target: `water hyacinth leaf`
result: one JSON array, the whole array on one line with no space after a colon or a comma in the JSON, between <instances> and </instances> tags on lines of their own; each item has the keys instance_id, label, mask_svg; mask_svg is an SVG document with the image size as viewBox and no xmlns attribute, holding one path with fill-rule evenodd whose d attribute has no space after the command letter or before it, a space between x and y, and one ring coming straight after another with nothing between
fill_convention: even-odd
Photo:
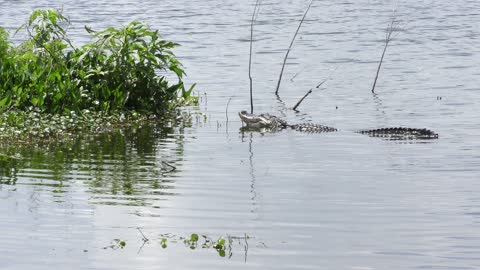
<instances>
[{"instance_id":1,"label":"water hyacinth leaf","mask_svg":"<svg viewBox=\"0 0 480 270\"><path fill-rule=\"evenodd\" d=\"M122 249L126 246L126 242L124 241L119 241L119 245L121 249L122 247Z\"/></svg>"},{"instance_id":2,"label":"water hyacinth leaf","mask_svg":"<svg viewBox=\"0 0 480 270\"><path fill-rule=\"evenodd\" d=\"M225 250L218 250L218 253L220 257L225 257L226 255L226 254Z\"/></svg>"},{"instance_id":3,"label":"water hyacinth leaf","mask_svg":"<svg viewBox=\"0 0 480 270\"><path fill-rule=\"evenodd\" d=\"M200 239L199 238L198 234L191 234L190 241L195 242L196 242Z\"/></svg>"}]
</instances>

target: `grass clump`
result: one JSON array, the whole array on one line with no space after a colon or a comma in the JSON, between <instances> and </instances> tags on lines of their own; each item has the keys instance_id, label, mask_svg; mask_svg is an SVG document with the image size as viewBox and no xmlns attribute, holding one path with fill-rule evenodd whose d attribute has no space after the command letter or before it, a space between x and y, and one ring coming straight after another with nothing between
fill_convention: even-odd
<instances>
[{"instance_id":1,"label":"grass clump","mask_svg":"<svg viewBox=\"0 0 480 270\"><path fill-rule=\"evenodd\" d=\"M77 114L83 117L86 111L91 112L88 116L97 115L118 115L131 112L159 115L169 113L180 105L197 102L192 93L193 86L187 90L183 81L185 73L182 65L175 57L172 51L179 44L161 39L159 32L151 30L145 23L133 22L119 28L109 28L102 31L95 31L85 26L93 41L81 47L75 47L68 37L65 29L69 26L69 20L57 10L37 10L32 13L27 22L18 28L16 33L23 29L28 33L28 39L19 45L15 45L9 41L9 34L0 26L0 107L1 119L0 138L9 126L17 127L21 122L33 121L35 114L54 115L68 117ZM175 82L167 81L167 77Z\"/></svg>"}]
</instances>

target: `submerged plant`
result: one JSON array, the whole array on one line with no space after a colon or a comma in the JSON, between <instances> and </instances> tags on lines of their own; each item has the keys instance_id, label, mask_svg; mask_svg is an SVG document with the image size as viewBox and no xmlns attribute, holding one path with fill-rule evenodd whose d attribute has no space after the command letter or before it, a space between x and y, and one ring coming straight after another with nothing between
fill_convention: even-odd
<instances>
[{"instance_id":1,"label":"submerged plant","mask_svg":"<svg viewBox=\"0 0 480 270\"><path fill-rule=\"evenodd\" d=\"M230 259L233 255L233 250L234 246L239 246L243 247L244 251L245 260L246 260L248 249L248 240L251 237L245 234L243 237L237 237L229 235L226 235L226 237L219 237L216 241L206 235L201 235L201 238L198 234L194 233L187 237L180 237L170 234L162 234L160 240L160 244L163 249L167 248L169 240L172 243L182 242L187 247L192 250L199 249L212 249L216 251L220 257L226 257L227 253Z\"/></svg>"}]
</instances>

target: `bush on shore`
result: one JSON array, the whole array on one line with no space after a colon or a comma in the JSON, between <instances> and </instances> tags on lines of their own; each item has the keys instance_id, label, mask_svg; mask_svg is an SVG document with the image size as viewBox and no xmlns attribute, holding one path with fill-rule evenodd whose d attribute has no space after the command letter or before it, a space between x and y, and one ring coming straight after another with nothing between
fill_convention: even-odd
<instances>
[{"instance_id":1,"label":"bush on shore","mask_svg":"<svg viewBox=\"0 0 480 270\"><path fill-rule=\"evenodd\" d=\"M73 111L78 113L87 110L110 114L125 111L133 111L149 114L162 114L186 102L195 102L192 92L194 85L187 90L182 79L185 74L182 64L176 59L172 51L179 44L161 39L159 32L151 30L146 24L134 22L119 28L110 28L99 31L84 27L92 37L91 42L79 48L75 47L68 37L65 29L69 24L69 20L56 10L35 10L26 23L18 28L17 32L23 29L27 30L28 40L18 45L14 45L10 42L8 33L0 26L0 112L15 111L25 111L29 108L34 108L42 113L53 114L69 114ZM172 83L167 81L167 77L176 81Z\"/></svg>"}]
</instances>

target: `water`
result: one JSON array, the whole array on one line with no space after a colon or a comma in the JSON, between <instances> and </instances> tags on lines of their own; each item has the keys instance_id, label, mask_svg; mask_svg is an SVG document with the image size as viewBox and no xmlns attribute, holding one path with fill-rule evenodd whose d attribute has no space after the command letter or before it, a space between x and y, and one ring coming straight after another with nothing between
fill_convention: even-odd
<instances>
[{"instance_id":1,"label":"water","mask_svg":"<svg viewBox=\"0 0 480 270\"><path fill-rule=\"evenodd\" d=\"M249 22L253 8L252 3L233 1L166 1L160 2L84 1L0 1L0 22L11 32L27 18L29 12L35 8L62 7L73 23L70 32L78 45L88 40L83 29L84 24L100 29L134 20L145 21L162 32L164 37L183 44L176 52L187 68L188 80L197 83L202 105L188 110L206 115L194 114L191 127L173 128L151 126L104 135L80 137L71 144L36 148L3 146L0 158L0 231L0 269L49 269L53 267L81 269L217 269L221 268L256 269L480 269L480 189L477 184L480 173L478 106L480 100L479 45L480 2L464 0L454 3L434 1L405 1L398 3L397 16L401 29L388 49L374 97L370 90L383 45L384 31L390 19L393 1L315 1L290 54L278 100L273 94L285 52L308 1L264 1L255 30L253 74L256 112L268 112L283 116L290 122L315 122L340 128L341 132L326 134L307 134L291 131L275 133L241 133L237 112L248 108L248 78ZM431 128L440 134L439 140L418 142L391 142L356 134L354 130L396 125ZM193 250L181 239L194 233L213 239L232 237L231 256L221 257L214 248L202 248L201 243ZM305 92L328 76L334 70L332 77L304 101L297 114L289 110ZM138 227L150 240L145 245ZM168 238L167 247L162 249L162 238ZM125 249L119 248L119 241L126 241ZM227 121L226 104L231 96Z\"/></svg>"}]
</instances>

